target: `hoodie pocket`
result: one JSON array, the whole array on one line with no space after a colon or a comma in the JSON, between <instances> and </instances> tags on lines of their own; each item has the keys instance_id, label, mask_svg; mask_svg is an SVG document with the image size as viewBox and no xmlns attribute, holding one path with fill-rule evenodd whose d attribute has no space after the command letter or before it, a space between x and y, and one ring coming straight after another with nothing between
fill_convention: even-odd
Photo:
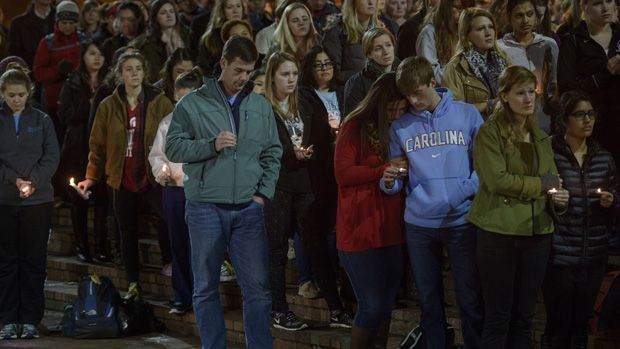
<instances>
[{"instance_id":1,"label":"hoodie pocket","mask_svg":"<svg viewBox=\"0 0 620 349\"><path fill-rule=\"evenodd\" d=\"M463 205L466 201L467 195L462 188L463 184L463 180L456 178L442 178L440 179L430 179L419 183L413 190L409 196L408 200L408 205L413 208L412 212L417 216L429 219L436 219L447 216L463 214Z\"/></svg>"}]
</instances>

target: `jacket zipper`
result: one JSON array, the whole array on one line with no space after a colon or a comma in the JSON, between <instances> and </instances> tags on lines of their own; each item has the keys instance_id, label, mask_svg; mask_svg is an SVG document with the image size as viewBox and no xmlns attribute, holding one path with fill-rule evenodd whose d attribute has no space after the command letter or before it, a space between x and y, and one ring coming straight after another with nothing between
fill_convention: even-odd
<instances>
[{"instance_id":1,"label":"jacket zipper","mask_svg":"<svg viewBox=\"0 0 620 349\"><path fill-rule=\"evenodd\" d=\"M227 113L231 127L231 131L234 135L238 137L236 130L236 127L232 113L231 107L229 104L228 100L221 89L218 82L216 82L216 86L217 90L226 106ZM236 166L237 152L237 147L234 148L233 159L234 163L233 168L233 178L232 193L233 199L231 203L236 204L235 192L236 182L236 174L237 170Z\"/></svg>"},{"instance_id":2,"label":"jacket zipper","mask_svg":"<svg viewBox=\"0 0 620 349\"><path fill-rule=\"evenodd\" d=\"M581 166L580 165L571 149L567 145L568 154L570 154L570 158L573 163L573 166L579 167L581 190L582 188L584 211L585 212L584 219L582 225L584 236L582 252L582 258L585 258L587 256L588 234L588 230L589 226L588 221L590 213L589 200L588 190L586 184L585 172L584 169L590 160L590 156L589 151L586 155Z\"/></svg>"}]
</instances>

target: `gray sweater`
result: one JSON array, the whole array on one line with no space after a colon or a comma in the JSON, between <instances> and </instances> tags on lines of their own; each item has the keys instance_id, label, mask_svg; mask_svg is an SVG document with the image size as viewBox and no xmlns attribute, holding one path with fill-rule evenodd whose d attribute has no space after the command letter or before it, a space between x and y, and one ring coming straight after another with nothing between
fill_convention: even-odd
<instances>
[{"instance_id":1,"label":"gray sweater","mask_svg":"<svg viewBox=\"0 0 620 349\"><path fill-rule=\"evenodd\" d=\"M50 117L40 110L27 106L19 118L19 135L16 134L15 121L11 110L4 102L0 107L0 205L9 205L24 206L41 204L53 201L54 196L51 179L57 168L59 161L59 150L53 123ZM36 190L33 195L25 199L20 198L18 189L15 183L17 178L30 181Z\"/></svg>"}]
</instances>

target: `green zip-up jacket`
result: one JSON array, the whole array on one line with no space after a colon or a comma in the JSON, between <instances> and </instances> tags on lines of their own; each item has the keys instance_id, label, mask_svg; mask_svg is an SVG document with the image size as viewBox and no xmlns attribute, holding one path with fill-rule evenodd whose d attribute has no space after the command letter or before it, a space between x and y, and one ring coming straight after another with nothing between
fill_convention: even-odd
<instances>
[{"instance_id":1,"label":"green zip-up jacket","mask_svg":"<svg viewBox=\"0 0 620 349\"><path fill-rule=\"evenodd\" d=\"M508 125L498 120L491 120L482 125L475 139L474 167L479 179L479 189L473 202L467 218L471 223L484 230L506 235L529 236L552 233L554 228L550 201L541 188L541 176L548 172L557 174L550 137L537 127L531 133L531 137L535 155L537 159L535 168L525 160L517 147L507 145L509 133Z\"/></svg>"},{"instance_id":2,"label":"green zip-up jacket","mask_svg":"<svg viewBox=\"0 0 620 349\"><path fill-rule=\"evenodd\" d=\"M273 197L279 172L282 150L271 105L264 97L254 93L247 94L240 103L238 135L231 107L221 87L216 79L206 79L203 86L182 98L176 105L166 140L166 155L171 162L184 163L183 168L186 175L184 182L185 195L188 200L220 204L240 204L250 202L253 196L258 195L269 199ZM237 143L236 147L227 147L216 153L215 140L222 130L237 134Z\"/></svg>"}]
</instances>

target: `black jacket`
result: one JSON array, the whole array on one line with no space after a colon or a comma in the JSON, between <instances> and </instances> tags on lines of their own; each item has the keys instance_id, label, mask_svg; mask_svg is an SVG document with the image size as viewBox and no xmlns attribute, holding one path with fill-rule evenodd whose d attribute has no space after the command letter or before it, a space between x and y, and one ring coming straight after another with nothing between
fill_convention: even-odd
<instances>
[{"instance_id":1,"label":"black jacket","mask_svg":"<svg viewBox=\"0 0 620 349\"><path fill-rule=\"evenodd\" d=\"M92 95L90 86L81 73L76 71L69 75L60 93L58 111L58 117L60 121L66 128L66 130L61 151L61 155L62 163L60 167L67 177L76 177L76 180L83 177L88 160L88 154L89 150L88 143L90 132L88 128L88 124Z\"/></svg>"},{"instance_id":2,"label":"black jacket","mask_svg":"<svg viewBox=\"0 0 620 349\"><path fill-rule=\"evenodd\" d=\"M586 23L583 21L563 37L558 59L558 86L561 93L571 90L582 90L586 92L593 98L595 105L599 110L601 115L597 122L597 126L594 131L594 137L619 160L620 154L620 144L617 140L617 136L620 132L620 120L618 116L620 112L620 76L610 74L606 68L608 58L620 53L620 28L613 23L612 28L613 34L607 56L602 47L589 36Z\"/></svg>"},{"instance_id":3,"label":"black jacket","mask_svg":"<svg viewBox=\"0 0 620 349\"><path fill-rule=\"evenodd\" d=\"M397 50L396 54L399 59L403 60L408 57L415 56L416 54L416 50L415 45L422 28L427 11L423 8L419 13L405 21L399 28L397 39Z\"/></svg>"},{"instance_id":4,"label":"black jacket","mask_svg":"<svg viewBox=\"0 0 620 349\"><path fill-rule=\"evenodd\" d=\"M33 5L30 5L25 13L14 18L12 21L9 33L9 54L23 58L32 69L35 54L40 41L44 36L53 32L55 23L55 11L53 7L46 18L42 19L35 14Z\"/></svg>"},{"instance_id":5,"label":"black jacket","mask_svg":"<svg viewBox=\"0 0 620 349\"><path fill-rule=\"evenodd\" d=\"M200 39L205 32L209 23L210 19L211 11L204 11L193 18L190 26L189 47L192 51L194 55L198 56L199 43Z\"/></svg>"},{"instance_id":6,"label":"black jacket","mask_svg":"<svg viewBox=\"0 0 620 349\"><path fill-rule=\"evenodd\" d=\"M345 116L355 109L368 93L372 85L385 71L378 64L371 60L368 60L368 62L362 71L359 72L352 76L346 83L344 91L344 114ZM395 71L400 63L399 59L395 57L395 59L392 65L392 71Z\"/></svg>"},{"instance_id":7,"label":"black jacket","mask_svg":"<svg viewBox=\"0 0 620 349\"><path fill-rule=\"evenodd\" d=\"M363 69L366 63L366 57L363 51L361 41L354 43L350 43L343 29L342 18L338 18L332 23L328 23L325 27L325 33L323 38L322 45L334 62L335 67L334 71L338 72L337 80L339 84L344 85L351 76Z\"/></svg>"},{"instance_id":8,"label":"black jacket","mask_svg":"<svg viewBox=\"0 0 620 349\"><path fill-rule=\"evenodd\" d=\"M283 151L281 160L281 164L277 186L278 189L297 193L306 193L311 192L310 179L308 169L308 164L312 159L301 161L296 158L293 144L284 122L280 116L274 111L279 138ZM302 146L307 147L311 145L310 138L312 132L311 117L312 111L307 109L305 104L300 103L299 108L299 114L304 126L302 141Z\"/></svg>"},{"instance_id":9,"label":"black jacket","mask_svg":"<svg viewBox=\"0 0 620 349\"><path fill-rule=\"evenodd\" d=\"M0 205L8 205L23 206L36 205L53 201L54 196L51 179L56 170L59 160L59 151L53 123L50 117L43 112L28 105L21 114L19 124L19 135L16 135L15 123L11 109L4 102L0 107ZM33 195L26 199L21 199L15 182L17 178L31 181L36 190Z\"/></svg>"},{"instance_id":10,"label":"black jacket","mask_svg":"<svg viewBox=\"0 0 620 349\"><path fill-rule=\"evenodd\" d=\"M308 168L314 200L307 213L305 229L311 234L321 234L334 228L335 224L337 197L337 186L334 173L334 140L328 120L328 115L322 101L310 88L302 87L300 91L300 104L306 110L311 111L311 131L308 142L314 146L314 156L308 164Z\"/></svg>"},{"instance_id":11,"label":"black jacket","mask_svg":"<svg viewBox=\"0 0 620 349\"><path fill-rule=\"evenodd\" d=\"M551 259L554 265L579 267L600 265L606 262L607 258L608 232L610 222L613 214L617 214L620 206L618 194L618 178L612 155L603 149L594 140L588 140L588 150L583 162L583 167L580 167L569 146L562 137L554 137L552 143L556 165L563 182L563 186L571 193L567 210L563 215L556 216ZM599 196L595 191L599 188L614 193L614 205L608 209L600 205Z\"/></svg>"}]
</instances>

